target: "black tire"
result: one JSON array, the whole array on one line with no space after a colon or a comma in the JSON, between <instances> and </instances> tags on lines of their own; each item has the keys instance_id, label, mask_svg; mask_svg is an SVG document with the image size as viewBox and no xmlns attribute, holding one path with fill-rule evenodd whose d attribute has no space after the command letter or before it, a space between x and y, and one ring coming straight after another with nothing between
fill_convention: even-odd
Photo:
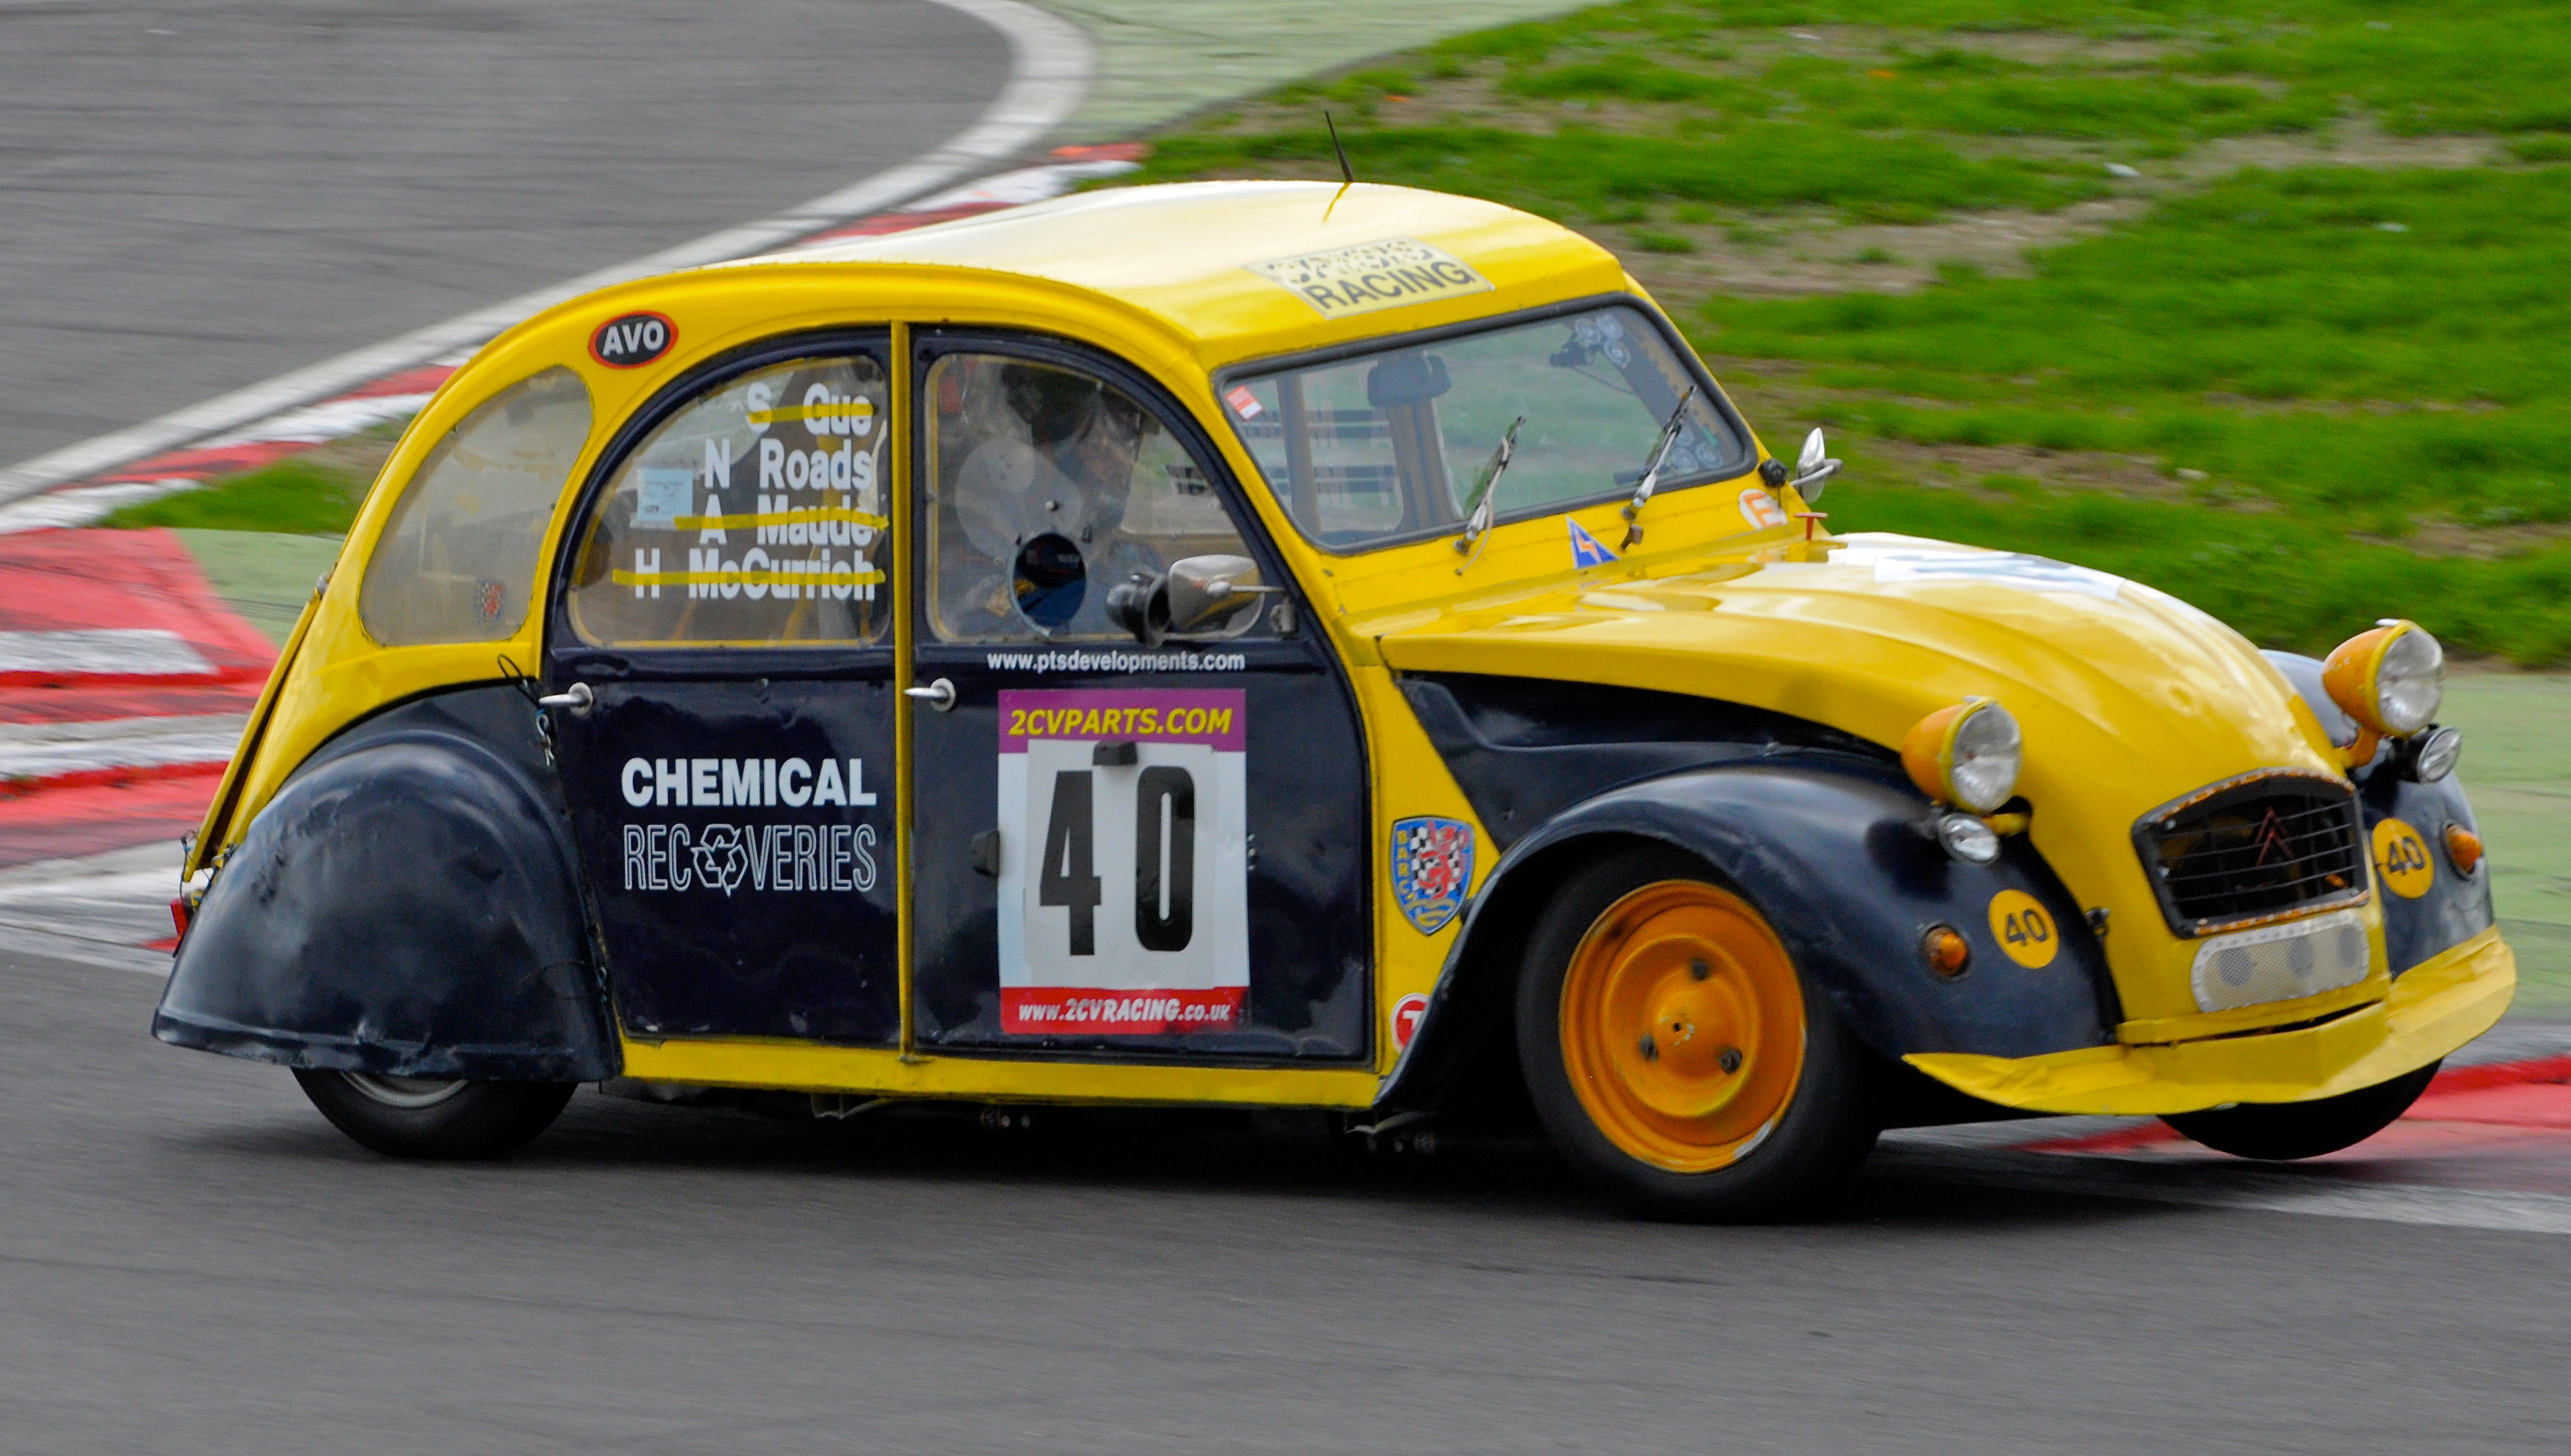
<instances>
[{"instance_id":1,"label":"black tire","mask_svg":"<svg viewBox=\"0 0 2571 1456\"><path fill-rule=\"evenodd\" d=\"M1767 1222L1806 1213L1845 1183L1869 1154L1879 1130L1876 1061L1848 1032L1808 975L1793 966L1804 1016L1801 1070L1766 1135L1726 1166L1702 1172L1678 1172L1637 1157L1613 1141L1586 1110L1567 1070L1562 1027L1564 988L1574 954L1603 914L1638 889L1668 881L1692 881L1735 895L1697 858L1664 846L1618 850L1572 875L1558 888L1531 936L1518 988L1516 1023L1521 1070L1531 1099L1552 1139L1588 1182L1631 1212L1653 1218L1698 1222Z\"/></svg>"},{"instance_id":2,"label":"black tire","mask_svg":"<svg viewBox=\"0 0 2571 1456\"><path fill-rule=\"evenodd\" d=\"M576 1084L449 1081L445 1079L394 1078L326 1070L294 1069L295 1078L313 1105L340 1131L369 1150L392 1157L445 1160L490 1158L520 1147L547 1128L569 1100Z\"/></svg>"},{"instance_id":3,"label":"black tire","mask_svg":"<svg viewBox=\"0 0 2571 1456\"><path fill-rule=\"evenodd\" d=\"M2425 1090L2442 1063L2432 1063L2402 1077L2327 1099L2288 1104L2253 1104L2215 1111L2165 1117L2164 1121L2179 1133L2209 1148L2241 1158L2268 1161L2291 1161L2320 1156L2354 1146L2384 1129L2400 1117Z\"/></svg>"}]
</instances>

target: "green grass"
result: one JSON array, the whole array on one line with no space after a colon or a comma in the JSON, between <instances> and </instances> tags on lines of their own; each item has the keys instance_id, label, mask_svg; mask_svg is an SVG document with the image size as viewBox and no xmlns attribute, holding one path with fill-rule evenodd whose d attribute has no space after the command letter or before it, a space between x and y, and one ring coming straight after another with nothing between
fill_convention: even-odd
<instances>
[{"instance_id":1,"label":"green grass","mask_svg":"<svg viewBox=\"0 0 2571 1456\"><path fill-rule=\"evenodd\" d=\"M119 528L164 527L336 536L346 533L370 481L350 470L295 456L229 478L203 488L125 508L104 519L102 525Z\"/></svg>"},{"instance_id":2,"label":"green grass","mask_svg":"<svg viewBox=\"0 0 2571 1456\"><path fill-rule=\"evenodd\" d=\"M1470 35L1278 96L1159 140L1145 179L1306 170L1328 153L1314 109L1335 106L1360 177L1484 195L1592 230L1649 273L1656 255L1722 245L1791 265L1795 247L1861 270L1918 257L1935 271L1918 290L1800 297L1663 296L1706 353L1800 365L1764 368L1769 433L1799 432L1808 412L1846 432L1941 452L1996 446L2033 455L2022 484L1976 490L1921 467L1919 450L1866 451L1831 502L1834 529L1892 529L2036 549L2129 575L2197 602L2269 644L2316 651L2390 611L2418 617L2460 652L2546 665L2571 658L2571 14L2558 6L2454 0L1640 0ZM1810 243L1813 208L1848 224L1916 224L1968 213L2046 212L2115 192L2152 201L2141 219L2031 255L2022 275L2000 276L1922 246ZM2486 133L2494 166L2328 166L2342 141ZM2064 451L2157 460L2166 484L2129 495L2048 484L2035 460ZM2188 161L2216 140L2256 135L2309 161L2227 173ZM2159 181L2111 179L2105 162L2153 159Z\"/></svg>"}]
</instances>

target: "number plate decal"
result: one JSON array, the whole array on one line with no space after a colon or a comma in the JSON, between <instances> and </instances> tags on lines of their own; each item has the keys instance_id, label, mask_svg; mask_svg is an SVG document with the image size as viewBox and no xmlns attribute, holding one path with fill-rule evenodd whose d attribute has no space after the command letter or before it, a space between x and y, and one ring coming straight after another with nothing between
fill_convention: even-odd
<instances>
[{"instance_id":1,"label":"number plate decal","mask_svg":"<svg viewBox=\"0 0 2571 1456\"><path fill-rule=\"evenodd\" d=\"M1000 692L998 936L1002 1029L1009 1034L1096 1036L1236 1031L1242 1027L1248 987L1246 694L1240 690L1009 691Z\"/></svg>"}]
</instances>

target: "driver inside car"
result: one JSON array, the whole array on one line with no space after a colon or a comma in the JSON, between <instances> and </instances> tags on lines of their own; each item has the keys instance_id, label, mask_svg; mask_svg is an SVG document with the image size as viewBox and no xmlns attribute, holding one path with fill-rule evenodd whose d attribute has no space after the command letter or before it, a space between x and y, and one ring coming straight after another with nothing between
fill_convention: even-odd
<instances>
[{"instance_id":1,"label":"driver inside car","mask_svg":"<svg viewBox=\"0 0 2571 1456\"><path fill-rule=\"evenodd\" d=\"M969 357L945 361L959 376L953 416L940 418L941 431L954 430L962 457L950 493L954 527L940 544L940 616L949 631L974 636L1023 636L1029 627L1086 635L1107 631L1101 565L1123 515L1136 461L1154 424L1139 404L1091 376L1036 363Z\"/></svg>"}]
</instances>

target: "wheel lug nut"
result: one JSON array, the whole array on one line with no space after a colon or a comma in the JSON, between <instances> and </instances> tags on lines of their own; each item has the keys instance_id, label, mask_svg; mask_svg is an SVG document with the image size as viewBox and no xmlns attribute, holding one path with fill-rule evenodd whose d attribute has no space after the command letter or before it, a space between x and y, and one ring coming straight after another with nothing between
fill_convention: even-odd
<instances>
[{"instance_id":1,"label":"wheel lug nut","mask_svg":"<svg viewBox=\"0 0 2571 1456\"><path fill-rule=\"evenodd\" d=\"M1656 1061L1658 1054L1656 1042L1651 1034L1647 1033L1641 1037L1639 1044L1639 1052L1646 1061Z\"/></svg>"},{"instance_id":2,"label":"wheel lug nut","mask_svg":"<svg viewBox=\"0 0 2571 1456\"><path fill-rule=\"evenodd\" d=\"M1724 1073L1729 1074L1737 1072L1743 1064L1744 1056L1739 1048L1726 1048L1719 1054L1718 1061Z\"/></svg>"},{"instance_id":3,"label":"wheel lug nut","mask_svg":"<svg viewBox=\"0 0 2571 1456\"><path fill-rule=\"evenodd\" d=\"M1691 960L1689 969L1693 979L1700 982L1710 979L1712 972L1710 965L1706 960L1700 958Z\"/></svg>"}]
</instances>

